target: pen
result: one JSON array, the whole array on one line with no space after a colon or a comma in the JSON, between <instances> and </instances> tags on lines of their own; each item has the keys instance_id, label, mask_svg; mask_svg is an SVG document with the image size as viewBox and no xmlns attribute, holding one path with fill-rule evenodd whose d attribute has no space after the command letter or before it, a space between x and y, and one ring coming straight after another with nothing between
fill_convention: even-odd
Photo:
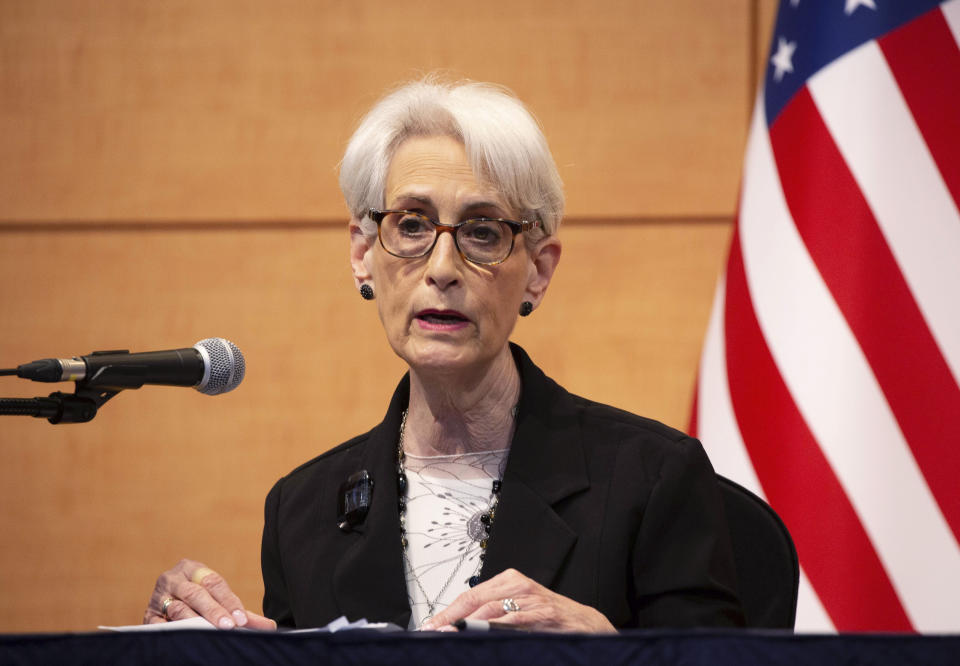
<instances>
[{"instance_id":1,"label":"pen","mask_svg":"<svg viewBox=\"0 0 960 666\"><path fill-rule=\"evenodd\" d=\"M524 628L511 624L482 620L476 620L463 618L457 620L452 623L455 628L459 631L470 631L485 632L505 630L510 631L527 631Z\"/></svg>"}]
</instances>

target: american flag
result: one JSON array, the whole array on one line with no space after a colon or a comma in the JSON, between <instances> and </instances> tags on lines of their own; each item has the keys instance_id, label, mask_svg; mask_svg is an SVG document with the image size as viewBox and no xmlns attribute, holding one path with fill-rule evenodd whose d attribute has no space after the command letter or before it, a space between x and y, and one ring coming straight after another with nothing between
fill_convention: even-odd
<instances>
[{"instance_id":1,"label":"american flag","mask_svg":"<svg viewBox=\"0 0 960 666\"><path fill-rule=\"evenodd\" d=\"M929 632L960 631L960 201L960 0L782 0L774 29L767 71L753 114L737 218L725 275L720 279L702 356L691 429L703 442L717 470L764 496L783 518L796 542L802 570L797 630L897 630Z\"/></svg>"}]
</instances>

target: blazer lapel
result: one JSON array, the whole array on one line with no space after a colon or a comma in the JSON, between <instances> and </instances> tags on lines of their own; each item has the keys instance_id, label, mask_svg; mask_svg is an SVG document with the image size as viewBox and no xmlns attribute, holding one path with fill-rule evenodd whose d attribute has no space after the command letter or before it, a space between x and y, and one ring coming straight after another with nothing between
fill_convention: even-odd
<instances>
[{"instance_id":1,"label":"blazer lapel","mask_svg":"<svg viewBox=\"0 0 960 666\"><path fill-rule=\"evenodd\" d=\"M333 591L338 606L348 619L355 620L364 617L372 621L390 621L404 628L408 626L411 611L409 606L400 537L396 475L396 449L401 415L407 404L409 393L409 379L405 376L395 392L386 416L382 423L373 430L363 453L363 465L374 478L374 486L370 510L364 523L341 537L353 540L334 569L333 578ZM378 610L375 617L370 616L371 608Z\"/></svg>"},{"instance_id":2,"label":"blazer lapel","mask_svg":"<svg viewBox=\"0 0 960 666\"><path fill-rule=\"evenodd\" d=\"M518 408L517 425L504 475L503 488L481 576L485 580L509 567L513 567L546 587L551 585L569 551L577 541L577 534L555 512L553 505L568 497L589 487L589 483L581 440L580 429L570 395L541 372L520 348L511 346L521 374L523 394Z\"/></svg>"}]
</instances>

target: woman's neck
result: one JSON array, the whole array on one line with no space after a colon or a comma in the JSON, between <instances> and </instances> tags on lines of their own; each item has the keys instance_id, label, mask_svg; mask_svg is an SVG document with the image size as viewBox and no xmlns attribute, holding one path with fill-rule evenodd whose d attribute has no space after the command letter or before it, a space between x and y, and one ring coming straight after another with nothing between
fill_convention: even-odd
<instances>
[{"instance_id":1,"label":"woman's neck","mask_svg":"<svg viewBox=\"0 0 960 666\"><path fill-rule=\"evenodd\" d=\"M434 373L418 371L412 368L410 372L410 399L404 437L404 449L410 454L424 456L453 454L504 449L509 447L514 425L514 408L520 396L520 377L509 348L505 348L487 367L473 373Z\"/></svg>"}]
</instances>

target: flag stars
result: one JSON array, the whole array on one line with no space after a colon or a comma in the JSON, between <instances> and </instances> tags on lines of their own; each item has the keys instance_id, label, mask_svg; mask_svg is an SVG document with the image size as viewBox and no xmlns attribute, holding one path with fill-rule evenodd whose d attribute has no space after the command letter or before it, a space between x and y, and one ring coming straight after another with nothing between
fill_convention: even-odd
<instances>
[{"instance_id":1,"label":"flag stars","mask_svg":"<svg viewBox=\"0 0 960 666\"><path fill-rule=\"evenodd\" d=\"M791 73L794 71L792 59L797 46L797 42L789 42L781 36L778 40L778 48L771 60L775 70L774 75L774 79L777 83L781 81L785 72Z\"/></svg>"},{"instance_id":2,"label":"flag stars","mask_svg":"<svg viewBox=\"0 0 960 666\"><path fill-rule=\"evenodd\" d=\"M863 6L876 11L876 6L874 0L845 0L845 14L849 16L853 14L855 10L861 6Z\"/></svg>"}]
</instances>

